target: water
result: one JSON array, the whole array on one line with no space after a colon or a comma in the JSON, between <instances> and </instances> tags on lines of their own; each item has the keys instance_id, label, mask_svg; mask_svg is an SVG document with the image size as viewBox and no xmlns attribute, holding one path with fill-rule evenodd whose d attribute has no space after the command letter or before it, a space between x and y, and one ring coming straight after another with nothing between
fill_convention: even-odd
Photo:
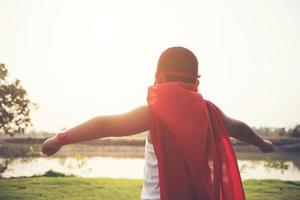
<instances>
[{"instance_id":1,"label":"water","mask_svg":"<svg viewBox=\"0 0 300 200\"><path fill-rule=\"evenodd\" d=\"M71 174L83 177L101 177L118 178L141 179L143 176L144 160L140 158L126 158L104 157L100 157L85 157L49 158L42 157L36 158L20 158L12 160L8 166L8 169L1 175L6 178L24 176L41 175L51 169L55 171L62 172L66 174ZM273 179L299 181L300 179L300 170L299 165L291 160L271 160L267 161L261 160L239 160L238 162L241 174L243 180L250 179ZM1 159L2 162L5 159Z\"/></svg>"},{"instance_id":2,"label":"water","mask_svg":"<svg viewBox=\"0 0 300 200\"><path fill-rule=\"evenodd\" d=\"M125 158L103 157L95 157L79 158L69 157L67 158L21 158L13 160L9 165L8 169L3 173L3 177L18 177L23 176L42 175L47 171L51 169L58 172L62 172L66 174L71 174L83 177L100 177L121 178L140 179L142 178L143 168L144 163L143 159L135 158Z\"/></svg>"}]
</instances>

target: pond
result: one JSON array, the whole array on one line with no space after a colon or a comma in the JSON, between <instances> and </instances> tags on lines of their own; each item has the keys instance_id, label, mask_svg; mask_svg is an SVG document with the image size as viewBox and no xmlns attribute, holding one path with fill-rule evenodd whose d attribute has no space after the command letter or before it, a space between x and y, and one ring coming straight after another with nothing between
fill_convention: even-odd
<instances>
[{"instance_id":1,"label":"pond","mask_svg":"<svg viewBox=\"0 0 300 200\"><path fill-rule=\"evenodd\" d=\"M20 158L9 161L8 167L2 175L3 178L26 176L41 175L51 169L58 172L62 172L66 174L70 174L82 177L101 177L118 178L141 179L143 178L144 159L140 158L127 158L105 157L77 157L54 157L48 158L44 157L32 158ZM295 160L255 160L238 160L239 167L241 174L243 180L250 179L268 179L291 180L300 180L300 171L299 162L295 162ZM4 159L0 159L0 163L4 161Z\"/></svg>"}]
</instances>

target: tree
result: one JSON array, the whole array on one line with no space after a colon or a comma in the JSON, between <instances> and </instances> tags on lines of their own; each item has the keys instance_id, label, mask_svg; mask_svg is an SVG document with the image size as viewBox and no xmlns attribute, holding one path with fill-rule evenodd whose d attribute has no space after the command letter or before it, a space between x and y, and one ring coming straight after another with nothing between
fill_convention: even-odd
<instances>
[{"instance_id":1,"label":"tree","mask_svg":"<svg viewBox=\"0 0 300 200\"><path fill-rule=\"evenodd\" d=\"M276 131L279 136L285 136L287 134L285 128L280 128L276 130Z\"/></svg>"},{"instance_id":2,"label":"tree","mask_svg":"<svg viewBox=\"0 0 300 200\"><path fill-rule=\"evenodd\" d=\"M6 134L12 136L16 134L24 133L26 127L31 126L30 112L36 105L29 100L27 96L27 92L25 90L21 85L20 81L18 79L11 81L8 80L8 71L5 66L5 64L0 64L0 130Z\"/></svg>"},{"instance_id":3,"label":"tree","mask_svg":"<svg viewBox=\"0 0 300 200\"><path fill-rule=\"evenodd\" d=\"M300 137L300 124L296 126L291 132L291 136L294 137Z\"/></svg>"}]
</instances>

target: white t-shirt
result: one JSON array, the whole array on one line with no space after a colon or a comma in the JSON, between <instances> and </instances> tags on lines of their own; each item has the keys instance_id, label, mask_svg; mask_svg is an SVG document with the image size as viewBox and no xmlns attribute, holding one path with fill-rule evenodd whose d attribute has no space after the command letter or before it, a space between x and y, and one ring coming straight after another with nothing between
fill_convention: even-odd
<instances>
[{"instance_id":1,"label":"white t-shirt","mask_svg":"<svg viewBox=\"0 0 300 200\"><path fill-rule=\"evenodd\" d=\"M159 185L158 168L158 164L154 149L152 144L148 142L148 140L146 137L145 153L145 157L144 176L144 182L141 194L141 200L160 200L160 189Z\"/></svg>"}]
</instances>

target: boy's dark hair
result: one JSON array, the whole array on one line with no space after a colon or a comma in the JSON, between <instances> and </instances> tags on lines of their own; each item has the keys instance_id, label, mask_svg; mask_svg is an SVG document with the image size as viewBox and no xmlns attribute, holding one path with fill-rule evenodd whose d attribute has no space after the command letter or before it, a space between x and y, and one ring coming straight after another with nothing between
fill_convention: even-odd
<instances>
[{"instance_id":1,"label":"boy's dark hair","mask_svg":"<svg viewBox=\"0 0 300 200\"><path fill-rule=\"evenodd\" d=\"M170 72L168 71L177 72L181 72L190 74L196 76L198 75L198 62L196 56L191 51L186 48L182 47L172 47L167 49L160 55L157 66L157 72ZM182 77L167 75L169 76L166 76L167 81L180 81L190 83L195 83L195 79L191 77Z\"/></svg>"}]
</instances>

